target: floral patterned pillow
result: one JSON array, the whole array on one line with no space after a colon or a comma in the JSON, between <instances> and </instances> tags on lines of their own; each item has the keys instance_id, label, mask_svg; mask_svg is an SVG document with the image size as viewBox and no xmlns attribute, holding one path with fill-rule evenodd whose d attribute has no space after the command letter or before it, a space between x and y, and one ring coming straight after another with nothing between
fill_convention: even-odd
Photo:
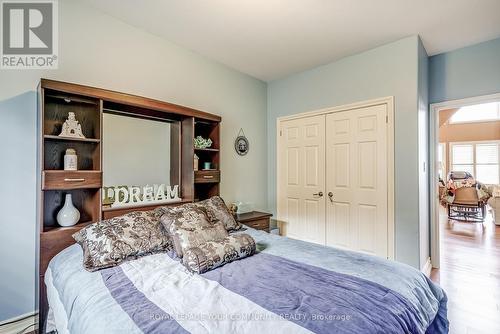
<instances>
[{"instance_id":1,"label":"floral patterned pillow","mask_svg":"<svg viewBox=\"0 0 500 334\"><path fill-rule=\"evenodd\" d=\"M196 247L203 243L211 241L218 241L222 240L228 236L228 233L221 222L217 222L213 225L199 225L195 230L185 229L174 224L172 226L171 233L171 237L175 251L178 257L182 258L185 250L194 247Z\"/></svg>"},{"instance_id":2,"label":"floral patterned pillow","mask_svg":"<svg viewBox=\"0 0 500 334\"><path fill-rule=\"evenodd\" d=\"M138 211L92 224L73 234L73 238L82 246L84 259L83 265L86 270L91 271L95 271L104 268L115 266L126 260L132 259L149 254L161 252L171 249L171 243L167 235L163 230L163 227L154 211Z\"/></svg>"},{"instance_id":3,"label":"floral patterned pillow","mask_svg":"<svg viewBox=\"0 0 500 334\"><path fill-rule=\"evenodd\" d=\"M193 203L197 206L206 209L209 217L212 221L221 221L224 225L227 231L237 230L241 228L241 224L235 220L221 197L215 196L203 201Z\"/></svg>"},{"instance_id":4,"label":"floral patterned pillow","mask_svg":"<svg viewBox=\"0 0 500 334\"><path fill-rule=\"evenodd\" d=\"M177 207L164 209L163 214L160 220L171 239L177 256L183 258L183 250L200 244L207 241L220 240L226 237L228 234L222 222L210 220L207 214L207 210L192 204L188 204Z\"/></svg>"},{"instance_id":5,"label":"floral patterned pillow","mask_svg":"<svg viewBox=\"0 0 500 334\"><path fill-rule=\"evenodd\" d=\"M200 225L213 225L212 220L208 217L208 213L205 208L196 206L192 203L188 203L177 207L162 207L155 209L156 216L161 215L160 220L166 231L170 233L173 224L184 229L194 230Z\"/></svg>"},{"instance_id":6,"label":"floral patterned pillow","mask_svg":"<svg viewBox=\"0 0 500 334\"><path fill-rule=\"evenodd\" d=\"M246 234L239 234L235 235L231 235L219 241L211 241L200 244L199 246L190 248L186 250L182 261L184 266L190 271L200 274L238 259L241 259L254 254L256 250L256 245L254 239L250 236Z\"/></svg>"}]
</instances>

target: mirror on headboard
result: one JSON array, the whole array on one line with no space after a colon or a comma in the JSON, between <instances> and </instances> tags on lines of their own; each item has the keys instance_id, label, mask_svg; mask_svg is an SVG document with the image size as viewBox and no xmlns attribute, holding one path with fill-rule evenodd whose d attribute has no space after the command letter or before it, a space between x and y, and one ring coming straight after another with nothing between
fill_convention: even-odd
<instances>
[{"instance_id":1,"label":"mirror on headboard","mask_svg":"<svg viewBox=\"0 0 500 334\"><path fill-rule=\"evenodd\" d=\"M102 154L103 166L103 187L134 186L141 187L147 185L178 185L181 181L177 179L179 174L172 171L175 165L179 163L179 147L173 147L179 145L178 141L171 141L171 131L176 122L149 118L140 118L118 113L103 112L103 150ZM108 204L105 197L102 204Z\"/></svg>"}]
</instances>

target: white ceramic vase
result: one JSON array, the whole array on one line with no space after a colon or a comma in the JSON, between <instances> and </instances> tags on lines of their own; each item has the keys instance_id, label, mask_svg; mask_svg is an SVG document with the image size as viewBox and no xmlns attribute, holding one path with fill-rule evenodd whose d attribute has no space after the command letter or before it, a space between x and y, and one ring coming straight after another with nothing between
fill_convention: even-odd
<instances>
[{"instance_id":1,"label":"white ceramic vase","mask_svg":"<svg viewBox=\"0 0 500 334\"><path fill-rule=\"evenodd\" d=\"M73 226L79 221L80 217L80 213L72 203L72 194L66 194L65 201L63 208L58 212L57 217L57 221L60 226L65 227Z\"/></svg>"}]
</instances>

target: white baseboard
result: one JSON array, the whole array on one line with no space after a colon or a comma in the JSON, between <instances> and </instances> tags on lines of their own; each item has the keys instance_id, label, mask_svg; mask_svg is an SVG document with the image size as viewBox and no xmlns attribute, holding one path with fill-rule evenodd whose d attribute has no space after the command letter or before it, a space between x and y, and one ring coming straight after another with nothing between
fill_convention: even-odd
<instances>
[{"instance_id":1,"label":"white baseboard","mask_svg":"<svg viewBox=\"0 0 500 334\"><path fill-rule=\"evenodd\" d=\"M428 277L430 277L431 272L432 268L431 260L429 257L426 262L422 268L421 267L421 272L422 272Z\"/></svg>"},{"instance_id":2,"label":"white baseboard","mask_svg":"<svg viewBox=\"0 0 500 334\"><path fill-rule=\"evenodd\" d=\"M28 333L38 328L38 313L29 313L17 317L0 322L0 334L15 334Z\"/></svg>"}]
</instances>

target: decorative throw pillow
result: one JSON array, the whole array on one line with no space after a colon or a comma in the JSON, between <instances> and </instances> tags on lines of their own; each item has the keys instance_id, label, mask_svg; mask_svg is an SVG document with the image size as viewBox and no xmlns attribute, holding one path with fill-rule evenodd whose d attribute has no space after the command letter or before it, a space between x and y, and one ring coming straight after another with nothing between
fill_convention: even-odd
<instances>
[{"instance_id":1,"label":"decorative throw pillow","mask_svg":"<svg viewBox=\"0 0 500 334\"><path fill-rule=\"evenodd\" d=\"M170 235L172 240L175 251L178 257L182 258L185 250L194 247L196 247L203 243L213 241L220 241L228 237L228 233L221 222L217 221L214 225L199 225L195 230L185 229L175 224L172 224Z\"/></svg>"},{"instance_id":2,"label":"decorative throw pillow","mask_svg":"<svg viewBox=\"0 0 500 334\"><path fill-rule=\"evenodd\" d=\"M195 230L200 225L214 225L208 216L207 211L204 207L199 207L191 203L175 207L162 207L155 210L157 217L161 212L161 216L160 220L166 231L170 234L171 229L174 224L178 227L189 230Z\"/></svg>"},{"instance_id":3,"label":"decorative throw pillow","mask_svg":"<svg viewBox=\"0 0 500 334\"><path fill-rule=\"evenodd\" d=\"M171 243L159 220L153 211L137 211L99 222L90 225L73 234L73 238L80 244L83 250L84 261L83 265L86 270L91 271L95 271L100 269L117 265L125 260L134 259L138 257L171 249Z\"/></svg>"},{"instance_id":4,"label":"decorative throw pillow","mask_svg":"<svg viewBox=\"0 0 500 334\"><path fill-rule=\"evenodd\" d=\"M173 243L175 251L178 257L182 258L184 249L195 246L206 241L219 240L225 238L228 234L224 226L221 222L217 221L212 222L207 215L207 211L205 208L196 206L192 204L187 204L178 207L168 208L163 210L164 214L162 215L160 220Z\"/></svg>"},{"instance_id":5,"label":"decorative throw pillow","mask_svg":"<svg viewBox=\"0 0 500 334\"><path fill-rule=\"evenodd\" d=\"M183 259L183 265L192 272L200 274L238 259L253 255L256 249L256 245L254 239L250 236L246 234L238 234L236 235L231 235L219 241L211 241L200 244L199 246L190 248L185 251Z\"/></svg>"},{"instance_id":6,"label":"decorative throw pillow","mask_svg":"<svg viewBox=\"0 0 500 334\"><path fill-rule=\"evenodd\" d=\"M206 209L209 217L212 221L220 220L223 223L227 231L237 230L241 228L241 224L236 221L224 202L222 198L218 196L214 196L209 199L202 201L194 203L195 206L201 207Z\"/></svg>"}]
</instances>

